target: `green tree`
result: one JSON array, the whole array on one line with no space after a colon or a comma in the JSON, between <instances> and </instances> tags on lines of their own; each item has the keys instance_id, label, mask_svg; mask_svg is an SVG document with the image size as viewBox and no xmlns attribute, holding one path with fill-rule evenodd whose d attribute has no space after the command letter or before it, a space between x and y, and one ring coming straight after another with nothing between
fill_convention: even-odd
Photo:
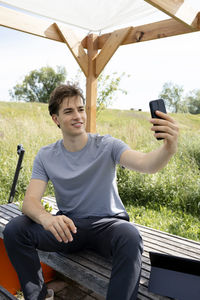
<instances>
[{"instance_id":1,"label":"green tree","mask_svg":"<svg viewBox=\"0 0 200 300\"><path fill-rule=\"evenodd\" d=\"M110 75L107 75L103 73L102 72L98 79L97 98L97 117L100 113L100 112L110 105L114 100L114 96L115 96L117 92L121 92L121 93L126 95L127 93L127 91L123 89L120 88L120 85L122 78L127 74L123 73L120 75L117 74L117 72L115 72Z\"/></svg>"},{"instance_id":2,"label":"green tree","mask_svg":"<svg viewBox=\"0 0 200 300\"><path fill-rule=\"evenodd\" d=\"M160 92L159 97L165 100L165 103L167 107L171 112L176 112L174 113L181 112L186 112L187 110L187 108L184 100L183 99L183 94L184 90L183 87L173 83L174 82L168 82L164 83L161 93Z\"/></svg>"},{"instance_id":3,"label":"green tree","mask_svg":"<svg viewBox=\"0 0 200 300\"><path fill-rule=\"evenodd\" d=\"M97 92L97 116L106 108L111 104L114 102L116 94L119 92L126 95L127 91L121 88L120 85L123 78L131 76L125 73L125 72L119 75L116 71L111 74L106 74L103 72L99 75L98 79ZM79 68L76 75L74 80L78 82L82 87L83 88L85 86L86 82L85 78L83 74Z\"/></svg>"},{"instance_id":4,"label":"green tree","mask_svg":"<svg viewBox=\"0 0 200 300\"><path fill-rule=\"evenodd\" d=\"M58 66L56 71L51 67L47 66L39 69L40 70L35 70L31 71L28 75L27 74L21 84L16 84L13 89L9 91L11 98L19 101L34 102L40 102L47 103L50 95L54 88L61 83L65 82L66 78L66 71L64 67Z\"/></svg>"},{"instance_id":5,"label":"green tree","mask_svg":"<svg viewBox=\"0 0 200 300\"><path fill-rule=\"evenodd\" d=\"M197 90L190 91L188 96L186 98L186 102L188 107L188 111L192 114L200 114L200 90L198 89L199 90L195 89Z\"/></svg>"},{"instance_id":6,"label":"green tree","mask_svg":"<svg viewBox=\"0 0 200 300\"><path fill-rule=\"evenodd\" d=\"M18 101L35 102L40 102L47 103L50 95L54 88L60 84L66 81L66 72L65 68L61 66L57 67L57 72L53 68L46 66L48 67L43 67L38 70L33 70L26 76L21 84L17 84L9 92L12 98ZM110 75L101 74L98 79L97 100L97 115L110 104L114 101L114 97L117 92L120 92L127 95L127 91L120 88L121 79L125 76L125 72L119 75L115 72ZM80 86L85 86L85 78L80 70L78 70L75 78L71 80L78 82Z\"/></svg>"}]
</instances>

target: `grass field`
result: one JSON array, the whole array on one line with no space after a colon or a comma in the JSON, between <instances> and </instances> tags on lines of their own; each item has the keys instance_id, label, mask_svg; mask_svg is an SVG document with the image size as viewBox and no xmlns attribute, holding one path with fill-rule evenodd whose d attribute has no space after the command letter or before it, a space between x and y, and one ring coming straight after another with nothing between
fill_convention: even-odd
<instances>
[{"instance_id":1,"label":"grass field","mask_svg":"<svg viewBox=\"0 0 200 300\"><path fill-rule=\"evenodd\" d=\"M118 168L118 185L120 195L131 217L131 219L138 223L192 239L200 241L200 219L199 215L200 211L200 115L180 114L174 115L180 125L180 135L178 152L164 169L156 174L142 174ZM26 152L24 157L23 166L19 177L15 201L22 201L24 196L25 190L30 178L33 160L38 150L43 146L52 143L61 137L60 131L53 123L48 113L46 104L30 103L12 103L0 102L0 202L3 203L7 202L18 158L16 151L18 144L23 144ZM112 110L105 110L99 117L97 121L97 132L100 134L108 134L121 139L130 145L134 149L145 152L155 149L161 142L156 140L150 130L151 125L149 122L150 114L145 112ZM49 184L46 194L53 194L53 189L51 184Z\"/></svg>"}]
</instances>

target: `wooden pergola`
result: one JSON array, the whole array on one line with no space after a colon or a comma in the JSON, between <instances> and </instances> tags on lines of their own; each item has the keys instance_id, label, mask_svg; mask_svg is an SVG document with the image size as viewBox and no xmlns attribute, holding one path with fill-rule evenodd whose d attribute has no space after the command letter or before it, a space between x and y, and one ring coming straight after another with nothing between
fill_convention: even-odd
<instances>
[{"instance_id":1,"label":"wooden pergola","mask_svg":"<svg viewBox=\"0 0 200 300\"><path fill-rule=\"evenodd\" d=\"M50 22L40 18L34 17L18 11L0 6L0 25L34 35L60 42L65 43L76 60L86 77L86 109L88 121L87 124L87 132L96 132L96 110L97 88L97 81L98 77L119 46L134 43L178 35L198 31L200 30L200 12L194 14L194 10L183 0L143 0L171 17L170 19L134 27L130 27L117 30L99 36L95 34L90 34L81 40L77 38L74 32L65 26Z\"/></svg>"}]
</instances>

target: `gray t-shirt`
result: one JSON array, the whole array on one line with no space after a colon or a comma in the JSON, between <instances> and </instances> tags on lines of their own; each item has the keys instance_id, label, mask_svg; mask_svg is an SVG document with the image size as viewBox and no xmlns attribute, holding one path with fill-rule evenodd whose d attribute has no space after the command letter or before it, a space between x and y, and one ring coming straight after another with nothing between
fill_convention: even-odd
<instances>
[{"instance_id":1,"label":"gray t-shirt","mask_svg":"<svg viewBox=\"0 0 200 300\"><path fill-rule=\"evenodd\" d=\"M60 140L53 144L47 146L40 149L34 161L32 175L32 179L39 179L47 182L51 180L54 187L57 204L59 209L71 216L83 218L91 216L112 216L125 210L124 206L119 196L116 181L116 164L119 163L121 154L130 147L123 142L108 135L102 136L95 134L88 134L88 141L85 147L79 151L75 152L71 152L67 151L63 144L63 140Z\"/></svg>"}]
</instances>

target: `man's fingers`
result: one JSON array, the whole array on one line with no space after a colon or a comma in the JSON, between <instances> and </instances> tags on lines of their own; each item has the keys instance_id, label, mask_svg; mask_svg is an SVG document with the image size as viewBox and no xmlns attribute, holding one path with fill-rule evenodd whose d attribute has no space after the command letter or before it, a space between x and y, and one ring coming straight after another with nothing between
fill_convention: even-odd
<instances>
[{"instance_id":1,"label":"man's fingers","mask_svg":"<svg viewBox=\"0 0 200 300\"><path fill-rule=\"evenodd\" d=\"M59 242L62 242L63 241L61 237L57 231L54 227L53 225L49 230Z\"/></svg>"},{"instance_id":2,"label":"man's fingers","mask_svg":"<svg viewBox=\"0 0 200 300\"><path fill-rule=\"evenodd\" d=\"M176 122L170 115L157 110L156 112L155 110L156 115L161 118L169 121L173 123Z\"/></svg>"},{"instance_id":3,"label":"man's fingers","mask_svg":"<svg viewBox=\"0 0 200 300\"><path fill-rule=\"evenodd\" d=\"M62 219L67 225L71 232L72 231L74 233L78 232L77 231L77 229L72 220L64 215L62 217L64 218Z\"/></svg>"},{"instance_id":4,"label":"man's fingers","mask_svg":"<svg viewBox=\"0 0 200 300\"><path fill-rule=\"evenodd\" d=\"M177 130L175 126L172 126L168 124L166 125L157 124L155 125L150 129L153 131L158 131L167 132L171 134L172 135L176 134L178 130Z\"/></svg>"},{"instance_id":5,"label":"man's fingers","mask_svg":"<svg viewBox=\"0 0 200 300\"><path fill-rule=\"evenodd\" d=\"M44 224L44 228L47 230L51 231L52 233L59 242L65 242L65 243L74 241L73 240L73 238L72 233L76 234L77 230L72 220L69 218L63 215L60 216L51 216L51 218L47 220L48 221Z\"/></svg>"},{"instance_id":6,"label":"man's fingers","mask_svg":"<svg viewBox=\"0 0 200 300\"><path fill-rule=\"evenodd\" d=\"M69 219L67 221L63 219L60 219L59 222L59 226L61 227L58 227L59 232L64 239L65 242L69 241L71 242L73 241L73 237L71 233L72 231L71 227L73 222Z\"/></svg>"},{"instance_id":7,"label":"man's fingers","mask_svg":"<svg viewBox=\"0 0 200 300\"><path fill-rule=\"evenodd\" d=\"M157 115L158 115L163 118L161 119L153 118L149 121L153 124L153 128L152 126L151 130L156 131L168 132L172 135L174 134L176 135L179 131L178 123L171 117L168 115L159 111L156 111ZM162 129L161 127L162 125Z\"/></svg>"}]
</instances>

